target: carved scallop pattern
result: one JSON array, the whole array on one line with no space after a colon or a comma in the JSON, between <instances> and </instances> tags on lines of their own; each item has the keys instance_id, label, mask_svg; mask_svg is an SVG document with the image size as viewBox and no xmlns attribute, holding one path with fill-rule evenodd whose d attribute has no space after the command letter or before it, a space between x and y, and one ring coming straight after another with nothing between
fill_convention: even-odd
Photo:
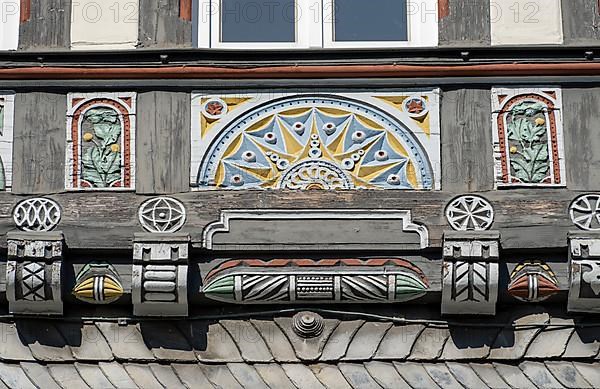
<instances>
[{"instance_id":1,"label":"carved scallop pattern","mask_svg":"<svg viewBox=\"0 0 600 389\"><path fill-rule=\"evenodd\" d=\"M466 195L453 199L448 205L446 209L446 217L448 222L453 229L459 231L480 231L489 229L493 223L494 217L494 210L490 203L482 197L471 195Z\"/></svg>"},{"instance_id":2,"label":"carved scallop pattern","mask_svg":"<svg viewBox=\"0 0 600 389\"><path fill-rule=\"evenodd\" d=\"M50 231L57 226L61 218L61 211L59 205L53 200L45 198L33 198L19 202L13 211L13 218L17 227L23 231L43 232Z\"/></svg>"},{"instance_id":3,"label":"carved scallop pattern","mask_svg":"<svg viewBox=\"0 0 600 389\"><path fill-rule=\"evenodd\" d=\"M184 205L179 201L170 197L157 197L146 201L139 207L139 222L146 231L154 233L171 233L179 231L185 223L186 219L186 211Z\"/></svg>"},{"instance_id":4,"label":"carved scallop pattern","mask_svg":"<svg viewBox=\"0 0 600 389\"><path fill-rule=\"evenodd\" d=\"M570 204L569 211L570 217L574 225L583 230L593 231L600 230L600 194L587 194L578 197Z\"/></svg>"}]
</instances>

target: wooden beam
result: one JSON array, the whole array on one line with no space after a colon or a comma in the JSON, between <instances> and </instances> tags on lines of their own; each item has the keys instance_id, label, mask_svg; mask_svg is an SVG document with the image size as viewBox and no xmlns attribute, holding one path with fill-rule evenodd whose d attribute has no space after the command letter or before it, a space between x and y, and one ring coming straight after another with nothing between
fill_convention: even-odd
<instances>
[{"instance_id":1,"label":"wooden beam","mask_svg":"<svg viewBox=\"0 0 600 389\"><path fill-rule=\"evenodd\" d=\"M30 20L31 14L31 0L20 0L20 22L22 23Z\"/></svg>"},{"instance_id":2,"label":"wooden beam","mask_svg":"<svg viewBox=\"0 0 600 389\"><path fill-rule=\"evenodd\" d=\"M182 20L189 21L193 20L192 19L192 0L179 0L180 7L179 16Z\"/></svg>"}]
</instances>

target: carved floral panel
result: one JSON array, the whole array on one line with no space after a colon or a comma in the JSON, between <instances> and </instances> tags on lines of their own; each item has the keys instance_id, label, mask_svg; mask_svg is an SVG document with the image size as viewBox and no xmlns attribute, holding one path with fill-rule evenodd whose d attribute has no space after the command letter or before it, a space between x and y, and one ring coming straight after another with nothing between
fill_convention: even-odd
<instances>
[{"instance_id":1,"label":"carved floral panel","mask_svg":"<svg viewBox=\"0 0 600 389\"><path fill-rule=\"evenodd\" d=\"M565 186L565 173L563 139L561 90L556 88L528 89L516 89L494 88L492 92L492 116L496 183L497 187L508 186Z\"/></svg>"},{"instance_id":2,"label":"carved floral panel","mask_svg":"<svg viewBox=\"0 0 600 389\"><path fill-rule=\"evenodd\" d=\"M7 190L12 187L13 145L14 109L15 96L13 92L0 92L0 190Z\"/></svg>"},{"instance_id":3,"label":"carved floral panel","mask_svg":"<svg viewBox=\"0 0 600 389\"><path fill-rule=\"evenodd\" d=\"M200 189L288 189L305 190L312 189L329 190L352 189L440 189L440 173L439 90L394 93L239 95L208 95L196 94L192 96L192 152L191 185Z\"/></svg>"},{"instance_id":4,"label":"carved floral panel","mask_svg":"<svg viewBox=\"0 0 600 389\"><path fill-rule=\"evenodd\" d=\"M66 189L85 190L131 189L135 188L135 155L136 93L106 93L104 94L68 94L67 133L66 178Z\"/></svg>"}]
</instances>

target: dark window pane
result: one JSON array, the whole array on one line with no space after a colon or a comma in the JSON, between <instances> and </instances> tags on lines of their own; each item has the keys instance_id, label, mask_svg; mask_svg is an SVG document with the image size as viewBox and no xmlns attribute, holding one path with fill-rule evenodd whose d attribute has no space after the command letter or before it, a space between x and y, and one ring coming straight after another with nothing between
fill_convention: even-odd
<instances>
[{"instance_id":1,"label":"dark window pane","mask_svg":"<svg viewBox=\"0 0 600 389\"><path fill-rule=\"evenodd\" d=\"M407 29L407 9L406 0L334 0L334 41L404 41L408 40Z\"/></svg>"},{"instance_id":2,"label":"dark window pane","mask_svg":"<svg viewBox=\"0 0 600 389\"><path fill-rule=\"evenodd\" d=\"M296 42L296 28L295 21L296 17L295 0L221 0L221 42Z\"/></svg>"}]
</instances>

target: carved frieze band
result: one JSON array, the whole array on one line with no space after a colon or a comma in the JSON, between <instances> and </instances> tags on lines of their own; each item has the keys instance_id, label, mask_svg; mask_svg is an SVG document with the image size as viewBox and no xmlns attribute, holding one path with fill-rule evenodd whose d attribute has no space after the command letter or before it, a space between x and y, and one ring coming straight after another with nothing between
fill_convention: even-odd
<instances>
[{"instance_id":1,"label":"carved frieze band","mask_svg":"<svg viewBox=\"0 0 600 389\"><path fill-rule=\"evenodd\" d=\"M134 261L132 277L132 298L134 306L134 314L140 316L186 316L188 312L187 295L187 282L190 235L174 234L136 234L134 242Z\"/></svg>"},{"instance_id":2,"label":"carved frieze band","mask_svg":"<svg viewBox=\"0 0 600 389\"><path fill-rule=\"evenodd\" d=\"M324 260L320 261L304 260L297 261L289 260L275 260L266 262L254 260L243 261L235 260L226 262L209 274L202 290L206 297L219 301L242 304L261 303L346 302L350 303L363 302L381 303L386 302L402 302L416 299L424 295L429 288L429 284L421 270L409 262L398 259L374 259L363 261L356 259L349 260Z\"/></svg>"},{"instance_id":3,"label":"carved frieze band","mask_svg":"<svg viewBox=\"0 0 600 389\"><path fill-rule=\"evenodd\" d=\"M442 297L442 314L475 314L494 315L496 311L496 304L498 293L499 264L499 232L491 231L489 232L446 232L444 236L444 253Z\"/></svg>"},{"instance_id":4,"label":"carved frieze band","mask_svg":"<svg viewBox=\"0 0 600 389\"><path fill-rule=\"evenodd\" d=\"M63 314L63 307L61 289L61 274L63 251L63 233L37 232L39 233L7 233L8 245L8 258L6 274L7 280L7 299L9 303L9 312L17 314Z\"/></svg>"}]
</instances>

